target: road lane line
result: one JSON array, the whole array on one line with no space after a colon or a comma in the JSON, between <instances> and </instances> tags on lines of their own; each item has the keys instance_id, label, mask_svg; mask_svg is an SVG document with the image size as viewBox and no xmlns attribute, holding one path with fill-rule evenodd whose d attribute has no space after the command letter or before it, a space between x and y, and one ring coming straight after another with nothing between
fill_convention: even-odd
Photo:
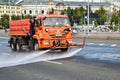
<instances>
[{"instance_id":1,"label":"road lane line","mask_svg":"<svg viewBox=\"0 0 120 80\"><path fill-rule=\"evenodd\" d=\"M101 46L106 45L104 44L98 44Z\"/></svg>"},{"instance_id":2,"label":"road lane line","mask_svg":"<svg viewBox=\"0 0 120 80\"><path fill-rule=\"evenodd\" d=\"M88 45L92 45L96 43L88 43Z\"/></svg>"},{"instance_id":3,"label":"road lane line","mask_svg":"<svg viewBox=\"0 0 120 80\"><path fill-rule=\"evenodd\" d=\"M63 63L52 61L43 61L46 62L56 64L63 64Z\"/></svg>"},{"instance_id":4,"label":"road lane line","mask_svg":"<svg viewBox=\"0 0 120 80\"><path fill-rule=\"evenodd\" d=\"M110 46L114 46L112 47L117 46L117 44L113 44Z\"/></svg>"},{"instance_id":5,"label":"road lane line","mask_svg":"<svg viewBox=\"0 0 120 80\"><path fill-rule=\"evenodd\" d=\"M9 37L0 37L0 39L9 39Z\"/></svg>"}]
</instances>

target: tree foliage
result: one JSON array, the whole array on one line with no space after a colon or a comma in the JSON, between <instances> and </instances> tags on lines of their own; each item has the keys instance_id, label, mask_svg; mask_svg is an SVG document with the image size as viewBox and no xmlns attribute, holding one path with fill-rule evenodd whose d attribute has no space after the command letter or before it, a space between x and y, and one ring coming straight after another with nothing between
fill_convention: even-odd
<instances>
[{"instance_id":1,"label":"tree foliage","mask_svg":"<svg viewBox=\"0 0 120 80\"><path fill-rule=\"evenodd\" d=\"M5 28L9 28L9 15L5 14L1 16L1 20L0 21L1 21L0 25L1 25ZM24 19L28 18L28 19L33 17L31 15L27 15L23 16L22 14L22 16L18 15L11 15L11 19L14 20L20 20L21 18Z\"/></svg>"},{"instance_id":2,"label":"tree foliage","mask_svg":"<svg viewBox=\"0 0 120 80\"><path fill-rule=\"evenodd\" d=\"M54 9L52 7L52 10L48 13L50 14L54 14Z\"/></svg>"},{"instance_id":3,"label":"tree foliage","mask_svg":"<svg viewBox=\"0 0 120 80\"><path fill-rule=\"evenodd\" d=\"M96 27L98 26L98 23L96 19L94 18L93 24L95 28Z\"/></svg>"},{"instance_id":4,"label":"tree foliage","mask_svg":"<svg viewBox=\"0 0 120 80\"><path fill-rule=\"evenodd\" d=\"M84 17L83 17L85 9L81 6L78 8L72 9L69 7L61 12L61 14L67 14L70 20L72 26L74 23L74 22L78 24L82 25L84 21L83 22L84 18L83 20Z\"/></svg>"},{"instance_id":5,"label":"tree foliage","mask_svg":"<svg viewBox=\"0 0 120 80\"><path fill-rule=\"evenodd\" d=\"M111 17L111 25L113 22L116 26L118 23L118 17L117 13L113 13Z\"/></svg>"},{"instance_id":6,"label":"tree foliage","mask_svg":"<svg viewBox=\"0 0 120 80\"><path fill-rule=\"evenodd\" d=\"M95 11L95 13L99 15L99 20L98 21L99 25L102 25L106 22L107 18L107 12L103 7L102 5L100 8L100 9Z\"/></svg>"}]
</instances>

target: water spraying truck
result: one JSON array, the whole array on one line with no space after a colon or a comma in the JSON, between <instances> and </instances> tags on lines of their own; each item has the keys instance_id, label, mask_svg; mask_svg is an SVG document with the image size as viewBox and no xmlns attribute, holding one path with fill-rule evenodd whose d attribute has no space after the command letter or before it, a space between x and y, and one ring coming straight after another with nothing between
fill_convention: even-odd
<instances>
[{"instance_id":1,"label":"water spraying truck","mask_svg":"<svg viewBox=\"0 0 120 80\"><path fill-rule=\"evenodd\" d=\"M78 45L79 44L74 44L72 41L72 28L69 21L68 17L64 15L57 15L54 14L50 15L39 15L34 18L30 19L28 19L14 20L10 21L10 34L9 32L10 37L9 42L11 49L15 51L19 51L23 49L23 48L27 48L31 50L36 50L47 49L58 50L58 49L62 51L67 51L69 47L70 48L83 48L85 44L85 38L83 38L82 43ZM31 31L33 28L33 33L31 33ZM31 26L33 27L31 30Z\"/></svg>"}]
</instances>

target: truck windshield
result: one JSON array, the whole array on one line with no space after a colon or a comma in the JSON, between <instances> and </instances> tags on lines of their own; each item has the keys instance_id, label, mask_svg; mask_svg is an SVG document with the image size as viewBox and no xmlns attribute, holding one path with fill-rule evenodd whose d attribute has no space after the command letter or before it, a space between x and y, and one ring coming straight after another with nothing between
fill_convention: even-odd
<instances>
[{"instance_id":1,"label":"truck windshield","mask_svg":"<svg viewBox=\"0 0 120 80\"><path fill-rule=\"evenodd\" d=\"M45 18L44 21L44 26L70 26L69 23L68 19L66 18L60 18L56 17L58 18Z\"/></svg>"}]
</instances>

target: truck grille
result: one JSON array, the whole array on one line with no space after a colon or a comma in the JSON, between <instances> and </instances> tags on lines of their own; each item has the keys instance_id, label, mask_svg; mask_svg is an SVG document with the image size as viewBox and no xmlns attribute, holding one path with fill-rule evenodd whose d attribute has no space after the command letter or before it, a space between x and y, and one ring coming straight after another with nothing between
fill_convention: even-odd
<instances>
[{"instance_id":1,"label":"truck grille","mask_svg":"<svg viewBox=\"0 0 120 80\"><path fill-rule=\"evenodd\" d=\"M51 36L51 38L66 38L66 35L64 34L60 35L62 36L57 36L54 34L49 36Z\"/></svg>"}]
</instances>

